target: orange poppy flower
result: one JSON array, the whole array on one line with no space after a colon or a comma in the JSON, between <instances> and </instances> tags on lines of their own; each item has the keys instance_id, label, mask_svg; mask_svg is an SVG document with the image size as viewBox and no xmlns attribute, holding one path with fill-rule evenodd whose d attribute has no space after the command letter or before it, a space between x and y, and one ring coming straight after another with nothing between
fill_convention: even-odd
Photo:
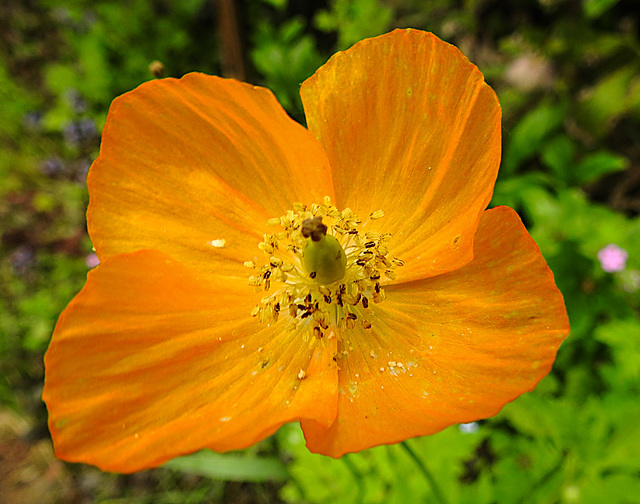
<instances>
[{"instance_id":1,"label":"orange poppy flower","mask_svg":"<svg viewBox=\"0 0 640 504\"><path fill-rule=\"evenodd\" d=\"M222 451L245 448L269 436L286 422L301 422L310 451L334 456L432 433L449 426L495 415L504 404L534 387L549 370L569 326L563 301L545 261L514 211L502 206L487 211L500 160L500 108L496 97L477 69L455 48L420 30L400 30L362 42L335 56L302 85L301 93L308 123L307 130L289 118L268 89L200 74L146 83L114 101L105 126L101 151L89 174L88 227L101 265L89 273L86 285L60 317L46 356L45 395L56 453L63 459L94 464L107 471L139 471L204 447Z\"/></svg>"}]
</instances>

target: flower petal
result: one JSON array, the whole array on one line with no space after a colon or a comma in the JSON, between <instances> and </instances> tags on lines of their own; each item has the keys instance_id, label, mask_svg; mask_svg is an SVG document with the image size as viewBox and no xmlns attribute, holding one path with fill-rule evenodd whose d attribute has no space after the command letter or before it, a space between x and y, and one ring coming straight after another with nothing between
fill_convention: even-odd
<instances>
[{"instance_id":1,"label":"flower petal","mask_svg":"<svg viewBox=\"0 0 640 504\"><path fill-rule=\"evenodd\" d=\"M301 91L309 128L323 146L332 165L337 206L348 206L363 218L379 208L385 212L385 231L393 234L393 254L405 259L405 267L398 271L399 281L423 278L461 267L472 259L473 239L482 213L490 201L501 154L500 109L495 93L484 81L481 73L459 50L428 33L412 30L397 30L389 34L360 42L347 51L335 55L309 79L303 83Z\"/></svg>"},{"instance_id":2,"label":"flower petal","mask_svg":"<svg viewBox=\"0 0 640 504\"><path fill-rule=\"evenodd\" d=\"M373 307L372 329L351 334L344 357L339 360L339 400L337 421L328 429L312 421L302 421L310 450L334 456L412 437L434 433L452 424L469 422L495 415L507 402L532 389L550 370L557 351L569 328L562 296L554 284L552 273L514 211L504 206L485 212L476 236L474 260L462 269L425 280L387 287L387 300Z\"/></svg>"},{"instance_id":3,"label":"flower petal","mask_svg":"<svg viewBox=\"0 0 640 504\"><path fill-rule=\"evenodd\" d=\"M192 275L191 271L158 251L142 251L113 257L91 272L87 284L60 318L45 359L46 377L43 397L50 413L49 423L57 455L65 460L92 463L107 471L128 472L156 466L173 457L207 447L220 451L245 448L273 433L284 423L310 417L327 426L335 419L337 374L334 361L335 343L321 341L302 342L298 335L285 331L282 321L268 327L250 316L254 296L251 288L220 277L214 284Z\"/></svg>"},{"instance_id":4,"label":"flower petal","mask_svg":"<svg viewBox=\"0 0 640 504\"><path fill-rule=\"evenodd\" d=\"M100 156L90 170L88 182L91 199L88 212L89 231L100 260L112 255L144 249L163 250L186 265L197 266L199 271L233 274L256 248L264 233L269 231L265 219L281 216L295 200L312 204L333 193L327 159L319 144L308 131L288 117L269 90L230 80L199 74L190 74L179 80L171 79L148 82L113 101L104 131ZM213 251L220 260L214 265L208 261Z\"/></svg>"}]
</instances>

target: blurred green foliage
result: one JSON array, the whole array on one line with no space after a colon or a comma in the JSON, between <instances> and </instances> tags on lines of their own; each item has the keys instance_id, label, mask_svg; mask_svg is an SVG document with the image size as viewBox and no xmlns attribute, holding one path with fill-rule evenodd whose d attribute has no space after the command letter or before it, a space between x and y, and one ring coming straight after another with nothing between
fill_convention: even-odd
<instances>
[{"instance_id":1,"label":"blurred green foliage","mask_svg":"<svg viewBox=\"0 0 640 504\"><path fill-rule=\"evenodd\" d=\"M316 9L295 0L245 0L241 10L246 55L251 64L250 81L270 87L293 118L304 121L298 86L335 52L363 38L405 26L428 30L463 49L498 93L503 107L504 157L492 204L516 208L548 261L563 292L571 320L572 334L561 348L553 371L535 391L506 406L498 416L464 428L453 427L435 436L407 441L437 482L449 503L636 503L640 494L640 401L640 97L640 15L634 0L520 0L508 3L477 0L329 0ZM151 78L149 63L161 60L168 75L178 77L189 71L221 72L215 2L200 0L173 2L157 0L117 0L31 1L7 0L0 9L0 287L0 401L29 421L34 432L42 431L47 418L38 397L43 375L42 358L58 314L83 284L91 255L84 219L87 197L84 177L99 148L99 135L111 99ZM172 462L142 482L76 465L65 469L95 502L223 502L243 498L248 502L272 502L277 497L291 503L375 503L434 502L433 488L401 445L380 447L336 460L308 453L298 426L285 426L275 437L243 454L219 455L204 451ZM603 271L597 252L612 242L629 252L626 269L613 273Z\"/></svg>"}]
</instances>

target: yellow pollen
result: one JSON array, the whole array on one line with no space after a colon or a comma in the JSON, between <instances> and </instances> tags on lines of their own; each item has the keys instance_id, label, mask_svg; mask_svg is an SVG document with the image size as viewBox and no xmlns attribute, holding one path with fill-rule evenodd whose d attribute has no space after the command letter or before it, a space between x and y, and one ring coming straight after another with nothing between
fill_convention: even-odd
<instances>
[{"instance_id":1,"label":"yellow pollen","mask_svg":"<svg viewBox=\"0 0 640 504\"><path fill-rule=\"evenodd\" d=\"M261 266L259 261L247 261L243 264L251 270L247 281L256 291L265 293L259 304L252 309L251 315L268 324L276 323L280 317L286 317L288 330L300 333L305 341L321 339L327 335L329 340L340 332L335 329L350 330L358 325L367 330L372 328L369 304L383 302L386 296L381 280L396 278L395 269L405 263L400 259L387 257L391 234L371 231L362 232L361 227L384 216L382 210L374 211L364 223L349 208L339 211L326 196L322 204L314 204L309 207L300 203L294 203L293 208L280 217L268 219L267 224L275 228L273 233L265 234L258 247L266 256ZM334 280L325 274L325 281L316 281L317 271L308 271L314 261L305 260L305 253L311 240L309 226L311 222L320 224L327 239L336 241L346 257L346 264Z\"/></svg>"}]
</instances>

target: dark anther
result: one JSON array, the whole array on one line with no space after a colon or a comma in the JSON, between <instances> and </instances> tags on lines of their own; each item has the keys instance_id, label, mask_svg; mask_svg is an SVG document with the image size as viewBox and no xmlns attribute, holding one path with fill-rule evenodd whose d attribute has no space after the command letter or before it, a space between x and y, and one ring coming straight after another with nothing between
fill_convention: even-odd
<instances>
[{"instance_id":1,"label":"dark anther","mask_svg":"<svg viewBox=\"0 0 640 504\"><path fill-rule=\"evenodd\" d=\"M313 271L309 274L309 275L311 279L315 279L317 275L317 272Z\"/></svg>"},{"instance_id":2,"label":"dark anther","mask_svg":"<svg viewBox=\"0 0 640 504\"><path fill-rule=\"evenodd\" d=\"M357 265L361 266L365 266L366 262L366 260L362 259L357 259L356 262Z\"/></svg>"},{"instance_id":3,"label":"dark anther","mask_svg":"<svg viewBox=\"0 0 640 504\"><path fill-rule=\"evenodd\" d=\"M365 296L363 296L362 299L362 304L363 308L368 308L369 304L368 298Z\"/></svg>"},{"instance_id":4,"label":"dark anther","mask_svg":"<svg viewBox=\"0 0 640 504\"><path fill-rule=\"evenodd\" d=\"M379 294L381 290L381 287L379 283L376 283L374 287L375 291L375 292Z\"/></svg>"},{"instance_id":5,"label":"dark anther","mask_svg":"<svg viewBox=\"0 0 640 504\"><path fill-rule=\"evenodd\" d=\"M309 219L305 219L302 223L301 230L302 235L306 238L312 237L310 238L316 242L321 240L326 234L327 230L327 226L322 223L322 217L317 216Z\"/></svg>"},{"instance_id":6,"label":"dark anther","mask_svg":"<svg viewBox=\"0 0 640 504\"><path fill-rule=\"evenodd\" d=\"M379 280L380 278L380 274L378 273L376 273L370 276L371 281L372 280Z\"/></svg>"},{"instance_id":7,"label":"dark anther","mask_svg":"<svg viewBox=\"0 0 640 504\"><path fill-rule=\"evenodd\" d=\"M357 315L354 313L351 312L347 313L347 318L352 320L356 320L357 319Z\"/></svg>"},{"instance_id":8,"label":"dark anther","mask_svg":"<svg viewBox=\"0 0 640 504\"><path fill-rule=\"evenodd\" d=\"M308 311L306 312L301 315L301 319L304 319L312 315L312 312L310 311Z\"/></svg>"},{"instance_id":9,"label":"dark anther","mask_svg":"<svg viewBox=\"0 0 640 504\"><path fill-rule=\"evenodd\" d=\"M312 299L312 295L310 293L305 297L305 301L307 304L311 303Z\"/></svg>"},{"instance_id":10,"label":"dark anther","mask_svg":"<svg viewBox=\"0 0 640 504\"><path fill-rule=\"evenodd\" d=\"M280 304L279 302L274 305L274 309L275 313L279 313L280 309Z\"/></svg>"},{"instance_id":11,"label":"dark anther","mask_svg":"<svg viewBox=\"0 0 640 504\"><path fill-rule=\"evenodd\" d=\"M374 241L370 241L364 244L365 248L372 248L376 245Z\"/></svg>"},{"instance_id":12,"label":"dark anther","mask_svg":"<svg viewBox=\"0 0 640 504\"><path fill-rule=\"evenodd\" d=\"M265 280L270 278L271 274L271 271L267 271L263 273L263 277Z\"/></svg>"},{"instance_id":13,"label":"dark anther","mask_svg":"<svg viewBox=\"0 0 640 504\"><path fill-rule=\"evenodd\" d=\"M324 295L324 300L326 304L331 304L331 296L327 295Z\"/></svg>"}]
</instances>

